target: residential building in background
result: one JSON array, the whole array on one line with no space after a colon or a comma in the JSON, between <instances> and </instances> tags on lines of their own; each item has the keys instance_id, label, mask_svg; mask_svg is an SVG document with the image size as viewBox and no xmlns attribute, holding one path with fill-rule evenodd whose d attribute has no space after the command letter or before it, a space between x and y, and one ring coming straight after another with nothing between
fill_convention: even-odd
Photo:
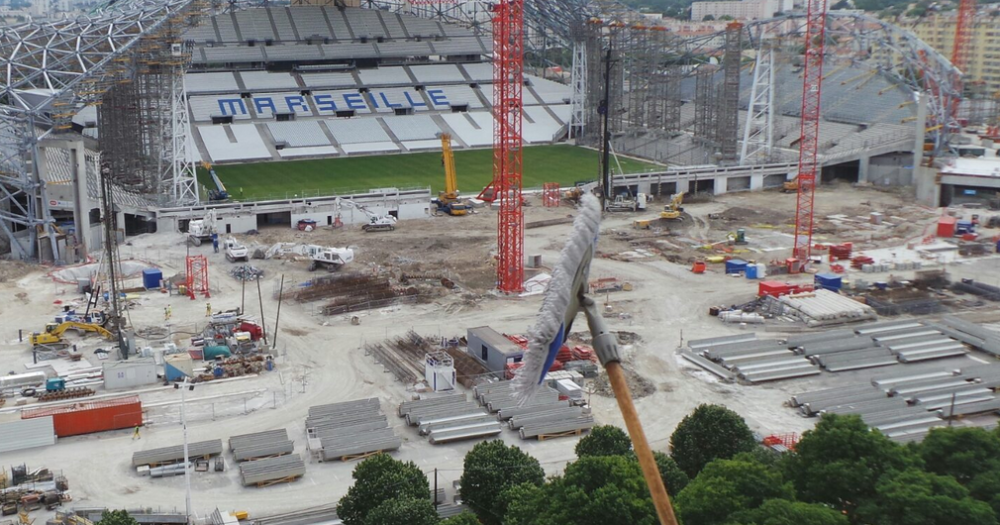
<instances>
[{"instance_id":1,"label":"residential building in background","mask_svg":"<svg viewBox=\"0 0 1000 525\"><path fill-rule=\"evenodd\" d=\"M776 13L790 11L793 7L793 0L753 0L735 1L725 0L727 1L703 2L692 2L692 8L691 21L702 21L705 17L710 15L717 20L723 16L727 16L737 20L750 20L770 18Z\"/></svg>"},{"instance_id":2,"label":"residential building in background","mask_svg":"<svg viewBox=\"0 0 1000 525\"><path fill-rule=\"evenodd\" d=\"M967 79L984 82L987 94L1000 91L1000 20L981 11L977 16L970 40L971 49L968 50L968 71L964 72ZM956 21L955 11L927 16L917 20L903 22L902 25L908 25L916 35L946 57L950 57L953 49Z\"/></svg>"}]
</instances>

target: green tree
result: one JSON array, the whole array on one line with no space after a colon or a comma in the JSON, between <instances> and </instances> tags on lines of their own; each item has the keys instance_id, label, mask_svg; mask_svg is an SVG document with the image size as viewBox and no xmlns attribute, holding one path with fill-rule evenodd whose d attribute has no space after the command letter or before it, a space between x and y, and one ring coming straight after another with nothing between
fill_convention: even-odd
<instances>
[{"instance_id":1,"label":"green tree","mask_svg":"<svg viewBox=\"0 0 1000 525\"><path fill-rule=\"evenodd\" d=\"M420 499L408 497L402 498L392 497L386 500L370 511L364 521L364 525L438 525L439 517L430 499Z\"/></svg>"},{"instance_id":2,"label":"green tree","mask_svg":"<svg viewBox=\"0 0 1000 525\"><path fill-rule=\"evenodd\" d=\"M506 488L526 482L540 486L544 481L544 472L536 459L525 453L515 446L507 447L500 439L478 443L465 457L463 474L460 481L461 487L461 497L485 525L499 525L506 511L506 506L496 497Z\"/></svg>"},{"instance_id":3,"label":"green tree","mask_svg":"<svg viewBox=\"0 0 1000 525\"><path fill-rule=\"evenodd\" d=\"M632 449L632 444L630 438L621 428L610 425L600 425L592 428L589 434L578 442L575 448L576 455L581 458L587 456L601 456L628 455Z\"/></svg>"},{"instance_id":4,"label":"green tree","mask_svg":"<svg viewBox=\"0 0 1000 525\"><path fill-rule=\"evenodd\" d=\"M770 499L793 499L793 491L790 485L785 483L777 470L753 461L731 460L717 460L708 464L701 472L674 500L677 513L683 523L695 525L712 525L725 524L732 514L755 509Z\"/></svg>"},{"instance_id":5,"label":"green tree","mask_svg":"<svg viewBox=\"0 0 1000 525\"><path fill-rule=\"evenodd\" d=\"M691 481L685 472L681 470L674 460L668 455L664 453L656 451L654 455L659 472L669 495L675 496L681 492L687 485Z\"/></svg>"},{"instance_id":6,"label":"green tree","mask_svg":"<svg viewBox=\"0 0 1000 525\"><path fill-rule=\"evenodd\" d=\"M735 19L732 16L728 15L723 15L719 17L718 20L723 21L731 21Z\"/></svg>"},{"instance_id":7,"label":"green tree","mask_svg":"<svg viewBox=\"0 0 1000 525\"><path fill-rule=\"evenodd\" d=\"M102 512L101 520L97 522L97 525L138 525L138 523L126 510L106 510Z\"/></svg>"},{"instance_id":8,"label":"green tree","mask_svg":"<svg viewBox=\"0 0 1000 525\"><path fill-rule=\"evenodd\" d=\"M873 431L857 416L824 415L814 430L807 431L796 446L795 453L785 461L787 479L793 482L800 499L808 502L825 503L850 513L859 502L875 495L875 487L880 477L888 472L906 469L914 460L907 450L893 442L877 431Z\"/></svg>"},{"instance_id":9,"label":"green tree","mask_svg":"<svg viewBox=\"0 0 1000 525\"><path fill-rule=\"evenodd\" d=\"M399 461L385 454L378 454L363 461L356 466L352 474L355 482L338 504L337 509L338 515L345 525L365 525L369 513L382 504L390 493L394 499L417 499L430 501L430 492L428 480L422 471L412 462Z\"/></svg>"},{"instance_id":10,"label":"green tree","mask_svg":"<svg viewBox=\"0 0 1000 525\"><path fill-rule=\"evenodd\" d=\"M858 522L885 525L941 525L950 524L973 525L997 525L997 517L988 504L969 497L969 492L952 477L925 472L916 468L911 468L904 471L887 473L877 484L875 497L866 499L857 507L856 516Z\"/></svg>"},{"instance_id":11,"label":"green tree","mask_svg":"<svg viewBox=\"0 0 1000 525\"><path fill-rule=\"evenodd\" d=\"M671 455L678 465L692 479L710 462L716 459L729 459L741 452L749 452L758 446L749 427L739 415L723 406L702 404L680 422L670 439Z\"/></svg>"},{"instance_id":12,"label":"green tree","mask_svg":"<svg viewBox=\"0 0 1000 525\"><path fill-rule=\"evenodd\" d=\"M702 21L714 21L715 19L715 17L714 16L709 14L710 15L705 15L702 19Z\"/></svg>"},{"instance_id":13,"label":"green tree","mask_svg":"<svg viewBox=\"0 0 1000 525\"><path fill-rule=\"evenodd\" d=\"M521 483L521 484L509 487L500 493L498 497L506 510L503 520L503 525L532 525L536 523L538 506L541 504L538 500L544 496L542 487L532 483Z\"/></svg>"},{"instance_id":14,"label":"green tree","mask_svg":"<svg viewBox=\"0 0 1000 525\"><path fill-rule=\"evenodd\" d=\"M971 496L975 499L983 501L989 504L999 518L1000 516L1000 470L994 470L977 475L967 486Z\"/></svg>"},{"instance_id":15,"label":"green tree","mask_svg":"<svg viewBox=\"0 0 1000 525\"><path fill-rule=\"evenodd\" d=\"M480 525L479 521L473 513L469 512L464 512L457 515L440 521L439 525Z\"/></svg>"},{"instance_id":16,"label":"green tree","mask_svg":"<svg viewBox=\"0 0 1000 525\"><path fill-rule=\"evenodd\" d=\"M966 484L978 475L988 471L1000 469L1000 438L996 434L980 428L951 428L933 428L918 448L919 453L924 461L926 470L937 474L953 476L959 483Z\"/></svg>"},{"instance_id":17,"label":"green tree","mask_svg":"<svg viewBox=\"0 0 1000 525\"><path fill-rule=\"evenodd\" d=\"M848 525L848 520L844 515L828 507L818 504L795 502L783 499L772 499L766 501L758 508L751 510L738 512L731 517L727 525Z\"/></svg>"},{"instance_id":18,"label":"green tree","mask_svg":"<svg viewBox=\"0 0 1000 525\"><path fill-rule=\"evenodd\" d=\"M563 476L554 478L541 489L522 491L521 499L511 502L505 525L605 525L613 523L636 525L655 525L659 522L638 462L626 456L586 456L568 465Z\"/></svg>"}]
</instances>

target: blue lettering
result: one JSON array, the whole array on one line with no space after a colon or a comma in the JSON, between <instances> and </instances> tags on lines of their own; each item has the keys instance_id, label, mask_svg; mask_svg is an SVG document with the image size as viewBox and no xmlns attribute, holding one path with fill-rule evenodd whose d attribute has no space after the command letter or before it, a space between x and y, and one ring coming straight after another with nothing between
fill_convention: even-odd
<instances>
[{"instance_id":1,"label":"blue lettering","mask_svg":"<svg viewBox=\"0 0 1000 525\"><path fill-rule=\"evenodd\" d=\"M380 108L377 102L373 93L369 92L368 94L370 102L375 109L376 109Z\"/></svg>"},{"instance_id":2,"label":"blue lettering","mask_svg":"<svg viewBox=\"0 0 1000 525\"><path fill-rule=\"evenodd\" d=\"M423 102L417 102L412 99L408 91L404 91L404 95L411 107L425 107L428 105Z\"/></svg>"},{"instance_id":3,"label":"blue lettering","mask_svg":"<svg viewBox=\"0 0 1000 525\"><path fill-rule=\"evenodd\" d=\"M329 94L323 94L321 95L316 95L313 97L315 102L317 106L317 110L321 112L326 111L332 111L334 112L338 109L333 99L333 95Z\"/></svg>"},{"instance_id":4,"label":"blue lettering","mask_svg":"<svg viewBox=\"0 0 1000 525\"><path fill-rule=\"evenodd\" d=\"M348 108L358 110L363 109L367 109L363 99L359 93L345 93L343 96L345 102Z\"/></svg>"},{"instance_id":5,"label":"blue lettering","mask_svg":"<svg viewBox=\"0 0 1000 525\"><path fill-rule=\"evenodd\" d=\"M381 96L383 102L386 107L393 108L403 107L403 105L402 104L394 103L390 102L387 98L385 93L384 92L380 92L380 98Z\"/></svg>"},{"instance_id":6,"label":"blue lettering","mask_svg":"<svg viewBox=\"0 0 1000 525\"><path fill-rule=\"evenodd\" d=\"M297 107L301 109L301 111L305 113L309 113L310 111L307 105L303 96L286 96L285 99L287 105L290 111L294 112L298 112Z\"/></svg>"},{"instance_id":7,"label":"blue lettering","mask_svg":"<svg viewBox=\"0 0 1000 525\"><path fill-rule=\"evenodd\" d=\"M239 114L246 115L247 113L246 107L241 99L219 99L218 103L223 116L236 115L237 113L237 107L239 110Z\"/></svg>"},{"instance_id":8,"label":"blue lettering","mask_svg":"<svg viewBox=\"0 0 1000 525\"><path fill-rule=\"evenodd\" d=\"M256 110L258 114L262 113L264 110L264 108L269 108L272 113L277 111L274 103L272 99L268 97L268 98L260 97L262 98L255 98L253 99Z\"/></svg>"},{"instance_id":9,"label":"blue lettering","mask_svg":"<svg viewBox=\"0 0 1000 525\"><path fill-rule=\"evenodd\" d=\"M448 106L449 102L441 89L433 89L431 90L427 90L427 93L431 100L432 105L437 106Z\"/></svg>"}]
</instances>

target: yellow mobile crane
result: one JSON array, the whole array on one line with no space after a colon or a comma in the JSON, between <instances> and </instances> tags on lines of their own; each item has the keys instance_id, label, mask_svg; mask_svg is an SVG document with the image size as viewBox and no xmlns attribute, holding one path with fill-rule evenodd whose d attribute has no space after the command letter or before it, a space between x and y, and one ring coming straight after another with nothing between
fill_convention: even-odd
<instances>
[{"instance_id":1,"label":"yellow mobile crane","mask_svg":"<svg viewBox=\"0 0 1000 525\"><path fill-rule=\"evenodd\" d=\"M670 202L660 214L660 219L671 220L676 220L681 219L681 214L683 211L682 205L685 192L679 192L672 197Z\"/></svg>"},{"instance_id":2,"label":"yellow mobile crane","mask_svg":"<svg viewBox=\"0 0 1000 525\"><path fill-rule=\"evenodd\" d=\"M445 174L445 191L439 193L439 197L431 202L437 207L437 211L455 216L460 216L468 214L468 203L459 199L459 193L457 185L457 177L454 156L451 144L451 135L443 132L440 136L442 148L442 158Z\"/></svg>"}]
</instances>

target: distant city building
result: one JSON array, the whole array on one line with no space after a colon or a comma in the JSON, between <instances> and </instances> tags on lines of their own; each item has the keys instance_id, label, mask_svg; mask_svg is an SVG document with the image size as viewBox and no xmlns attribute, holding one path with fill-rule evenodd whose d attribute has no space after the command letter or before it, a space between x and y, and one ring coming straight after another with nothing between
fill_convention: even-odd
<instances>
[{"instance_id":1,"label":"distant city building","mask_svg":"<svg viewBox=\"0 0 1000 525\"><path fill-rule=\"evenodd\" d=\"M39 17L47 17L53 15L53 8L51 0L32 0L30 9L30 13L34 16Z\"/></svg>"},{"instance_id":2,"label":"distant city building","mask_svg":"<svg viewBox=\"0 0 1000 525\"><path fill-rule=\"evenodd\" d=\"M701 21L707 16L711 16L716 19L727 16L737 20L750 20L772 18L775 13L789 11L793 8L793 0L751 0L737 1L728 0L724 1L694 2L691 7L692 11L691 21Z\"/></svg>"},{"instance_id":3,"label":"distant city building","mask_svg":"<svg viewBox=\"0 0 1000 525\"><path fill-rule=\"evenodd\" d=\"M968 71L963 72L972 80L984 81L987 93L1000 92L1000 22L995 18L980 10L975 23L970 40L971 47L968 51ZM954 42L956 19L954 11L946 13L935 14L914 20L901 23L910 27L916 35L943 55L950 59Z\"/></svg>"}]
</instances>

